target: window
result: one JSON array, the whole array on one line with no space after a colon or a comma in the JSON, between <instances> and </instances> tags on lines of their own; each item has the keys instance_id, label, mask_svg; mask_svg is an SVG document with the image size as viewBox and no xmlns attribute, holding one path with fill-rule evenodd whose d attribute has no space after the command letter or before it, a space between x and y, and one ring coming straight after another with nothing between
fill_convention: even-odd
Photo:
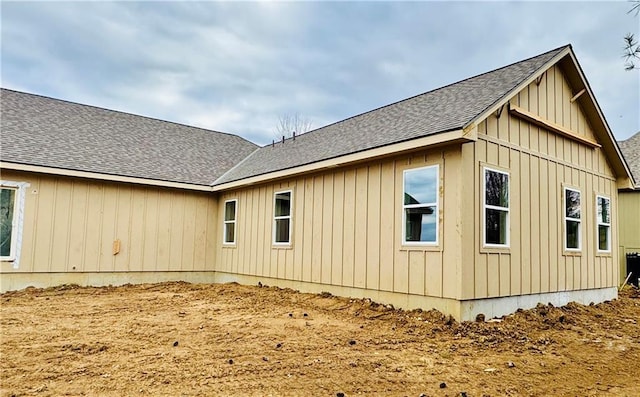
<instances>
[{"instance_id":1,"label":"window","mask_svg":"<svg viewBox=\"0 0 640 397\"><path fill-rule=\"evenodd\" d=\"M3 186L0 191L0 257L4 260L13 260L14 256L16 238L15 234L16 230L15 224L17 212L16 209L17 189Z\"/></svg>"},{"instance_id":2,"label":"window","mask_svg":"<svg viewBox=\"0 0 640 397\"><path fill-rule=\"evenodd\" d=\"M610 199L602 196L596 196L596 209L597 225L598 247L598 251L603 252L610 252L610 230L611 226L610 211Z\"/></svg>"},{"instance_id":3,"label":"window","mask_svg":"<svg viewBox=\"0 0 640 397\"><path fill-rule=\"evenodd\" d=\"M25 188L30 184L23 182L15 182L2 180L0 183L0 260L13 262L13 268L18 268L20 254L25 195Z\"/></svg>"},{"instance_id":4,"label":"window","mask_svg":"<svg viewBox=\"0 0 640 397\"><path fill-rule=\"evenodd\" d=\"M404 171L404 184L403 221L404 225L403 232L403 242L406 244L422 244L435 245L438 241L438 206L439 184L439 167L437 165Z\"/></svg>"},{"instance_id":5,"label":"window","mask_svg":"<svg viewBox=\"0 0 640 397\"><path fill-rule=\"evenodd\" d=\"M273 228L274 238L273 240L274 244L290 244L291 240L291 215L292 207L291 203L292 191L284 191L282 192L276 192L274 199L274 224Z\"/></svg>"},{"instance_id":6,"label":"window","mask_svg":"<svg viewBox=\"0 0 640 397\"><path fill-rule=\"evenodd\" d=\"M224 238L223 243L228 244L235 244L236 238L236 218L237 200L225 200L224 221Z\"/></svg>"},{"instance_id":7,"label":"window","mask_svg":"<svg viewBox=\"0 0 640 397\"><path fill-rule=\"evenodd\" d=\"M484 207L484 246L505 247L509 247L509 231L510 227L509 218L509 173L486 168L484 170L484 199L483 203Z\"/></svg>"},{"instance_id":8,"label":"window","mask_svg":"<svg viewBox=\"0 0 640 397\"><path fill-rule=\"evenodd\" d=\"M564 188L565 227L565 249L568 250L579 251L581 247L581 194L579 190L568 188Z\"/></svg>"}]
</instances>

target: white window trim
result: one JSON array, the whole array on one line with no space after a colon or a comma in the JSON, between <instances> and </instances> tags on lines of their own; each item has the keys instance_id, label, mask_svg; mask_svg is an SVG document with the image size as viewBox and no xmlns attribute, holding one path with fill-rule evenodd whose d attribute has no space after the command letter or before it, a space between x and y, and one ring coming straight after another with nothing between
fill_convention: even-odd
<instances>
[{"instance_id":1,"label":"white window trim","mask_svg":"<svg viewBox=\"0 0 640 397\"><path fill-rule=\"evenodd\" d=\"M291 246L291 241L293 225L292 221L293 207L293 190L274 191L273 198L273 215L272 238L272 244L275 246ZM289 216L275 216L276 201L277 194L282 194L285 193L289 193L290 201ZM288 219L289 223L289 233L287 242L276 242L276 220Z\"/></svg>"},{"instance_id":2,"label":"white window trim","mask_svg":"<svg viewBox=\"0 0 640 397\"><path fill-rule=\"evenodd\" d=\"M224 201L223 218L223 245L230 245L228 246L236 245L237 231L237 225L238 203L238 199L232 199ZM230 202L235 202L235 207L234 219L230 221L226 221L226 205ZM226 234L228 224L234 224L233 241L226 241L226 237L227 233Z\"/></svg>"},{"instance_id":3,"label":"white window trim","mask_svg":"<svg viewBox=\"0 0 640 397\"><path fill-rule=\"evenodd\" d=\"M596 235L596 245L598 253L611 253L611 201L609 197L601 195L596 195L596 204L595 208L596 222L596 227L595 231ZM602 221L598 215L598 207L599 203L598 202L600 198L607 200L609 204L609 219L610 219L609 223L600 222ZM600 250L599 233L599 226L608 226L607 233L607 244L608 248L605 250Z\"/></svg>"},{"instance_id":4,"label":"white window trim","mask_svg":"<svg viewBox=\"0 0 640 397\"><path fill-rule=\"evenodd\" d=\"M26 182L19 182L3 180L0 180L0 186L3 188L11 188L16 190L16 193L14 205L14 211L12 223L12 241L10 251L10 256L0 257L0 261L11 262L13 263L13 268L18 270L21 254L24 217L24 210L26 194L26 188L30 186L30 184Z\"/></svg>"},{"instance_id":5,"label":"white window trim","mask_svg":"<svg viewBox=\"0 0 640 397\"><path fill-rule=\"evenodd\" d=\"M510 233L511 229L510 218L510 201L511 197L510 188L511 182L510 177L510 173L505 171L489 167L482 167L483 170L482 175L482 202L483 206L482 217L482 226L483 248L510 248ZM508 190L508 207L490 205L486 204L486 175L487 171L499 173L507 176ZM506 244L501 244L487 243L486 226L487 219L486 212L487 209L491 209L506 212L507 214L507 227Z\"/></svg>"},{"instance_id":6,"label":"white window trim","mask_svg":"<svg viewBox=\"0 0 640 397\"><path fill-rule=\"evenodd\" d=\"M439 246L439 228L440 218L439 214L440 208L439 202L440 190L440 168L438 164L408 169L403 170L403 185L401 203L402 201L402 245L409 246ZM429 169L430 168L436 168L436 201L431 203L414 204L406 205L404 203L404 197L406 190L405 182L407 173L425 169ZM429 207L431 206L435 206L436 225L435 242L410 241L406 241L406 209L413 208Z\"/></svg>"},{"instance_id":7,"label":"white window trim","mask_svg":"<svg viewBox=\"0 0 640 397\"><path fill-rule=\"evenodd\" d=\"M564 223L563 228L564 233L563 234L564 250L568 252L582 252L582 218L572 218L566 215L566 205L567 191L571 191L578 192L580 196L580 216L582 217L582 201L582 192L578 189L573 188L564 186L563 191L563 207L562 207ZM567 221L572 221L578 223L578 248L569 248L568 245L567 236L568 230L567 225Z\"/></svg>"}]
</instances>

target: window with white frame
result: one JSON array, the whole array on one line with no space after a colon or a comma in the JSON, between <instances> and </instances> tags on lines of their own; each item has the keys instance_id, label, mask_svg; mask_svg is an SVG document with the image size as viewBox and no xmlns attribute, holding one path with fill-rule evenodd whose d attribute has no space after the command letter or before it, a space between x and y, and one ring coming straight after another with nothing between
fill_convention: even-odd
<instances>
[{"instance_id":1,"label":"window with white frame","mask_svg":"<svg viewBox=\"0 0 640 397\"><path fill-rule=\"evenodd\" d=\"M283 191L281 192L276 192L274 196L274 213L273 236L273 240L274 244L290 244L291 240L292 198L292 191Z\"/></svg>"},{"instance_id":2,"label":"window with white frame","mask_svg":"<svg viewBox=\"0 0 640 397\"><path fill-rule=\"evenodd\" d=\"M403 177L403 192L404 196L403 201L403 243L408 244L413 244L436 245L438 241L439 175L439 166L435 165L415 169L405 170Z\"/></svg>"},{"instance_id":3,"label":"window with white frame","mask_svg":"<svg viewBox=\"0 0 640 397\"><path fill-rule=\"evenodd\" d=\"M13 260L15 256L16 234L17 229L16 226L18 189L14 187L2 186L0 190L0 258L3 260Z\"/></svg>"},{"instance_id":4,"label":"window with white frame","mask_svg":"<svg viewBox=\"0 0 640 397\"><path fill-rule=\"evenodd\" d=\"M509 233L510 227L509 216L510 212L509 195L509 173L489 168L484 168L484 198L483 202L484 210L484 246L491 247L509 247Z\"/></svg>"},{"instance_id":5,"label":"window with white frame","mask_svg":"<svg viewBox=\"0 0 640 397\"><path fill-rule=\"evenodd\" d=\"M596 196L596 207L597 227L598 247L598 251L603 252L611 252L610 241L611 217L610 206L610 199L603 196Z\"/></svg>"},{"instance_id":6,"label":"window with white frame","mask_svg":"<svg viewBox=\"0 0 640 397\"><path fill-rule=\"evenodd\" d=\"M235 244L236 240L236 220L237 204L237 200L225 200L224 213L224 238L223 243L228 244Z\"/></svg>"},{"instance_id":7,"label":"window with white frame","mask_svg":"<svg viewBox=\"0 0 640 397\"><path fill-rule=\"evenodd\" d=\"M25 182L17 182L2 180L0 182L0 260L13 262L13 268L17 269L19 265L21 246L25 199L25 191L29 184Z\"/></svg>"},{"instance_id":8,"label":"window with white frame","mask_svg":"<svg viewBox=\"0 0 640 397\"><path fill-rule=\"evenodd\" d=\"M565 226L564 249L572 251L579 251L581 248L581 191L566 187L564 189Z\"/></svg>"}]
</instances>

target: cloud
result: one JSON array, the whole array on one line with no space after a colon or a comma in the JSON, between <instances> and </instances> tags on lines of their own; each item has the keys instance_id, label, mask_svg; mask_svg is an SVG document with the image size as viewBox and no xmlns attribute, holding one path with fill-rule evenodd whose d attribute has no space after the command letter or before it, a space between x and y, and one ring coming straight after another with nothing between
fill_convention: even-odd
<instances>
[{"instance_id":1,"label":"cloud","mask_svg":"<svg viewBox=\"0 0 640 397\"><path fill-rule=\"evenodd\" d=\"M167 2L79 2L32 3L5 2L2 6L2 86L108 108L238 134L263 145L272 140L279 115L296 112L312 120L316 128L534 55L571 42L601 105L619 140L640 129L638 89L640 72L624 72L621 57L622 35L637 28L638 19L626 14L626 3L492 3L447 3L439 2L405 3Z\"/></svg>"}]
</instances>

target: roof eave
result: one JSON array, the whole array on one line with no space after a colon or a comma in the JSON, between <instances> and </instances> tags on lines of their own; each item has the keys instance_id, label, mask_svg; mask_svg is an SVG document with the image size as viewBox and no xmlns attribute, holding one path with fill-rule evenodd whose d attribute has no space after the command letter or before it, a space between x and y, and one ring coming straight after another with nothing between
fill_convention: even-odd
<instances>
[{"instance_id":1,"label":"roof eave","mask_svg":"<svg viewBox=\"0 0 640 397\"><path fill-rule=\"evenodd\" d=\"M44 166L1 161L0 164L0 169L28 172L33 172L45 174L90 179L134 184L141 185L164 187L199 191L212 192L212 186L169 181L135 177L91 172L74 170Z\"/></svg>"},{"instance_id":2,"label":"roof eave","mask_svg":"<svg viewBox=\"0 0 640 397\"><path fill-rule=\"evenodd\" d=\"M618 186L629 186L632 188L637 183L634 179L632 172L623 155L590 86L574 53L571 50L568 58L563 59L563 68L568 75L568 79L575 79L584 88L587 95L581 95L577 100L586 108L585 112L591 123L594 131L601 140L602 148L606 155L611 161L611 165L616 174L618 182Z\"/></svg>"}]
</instances>

